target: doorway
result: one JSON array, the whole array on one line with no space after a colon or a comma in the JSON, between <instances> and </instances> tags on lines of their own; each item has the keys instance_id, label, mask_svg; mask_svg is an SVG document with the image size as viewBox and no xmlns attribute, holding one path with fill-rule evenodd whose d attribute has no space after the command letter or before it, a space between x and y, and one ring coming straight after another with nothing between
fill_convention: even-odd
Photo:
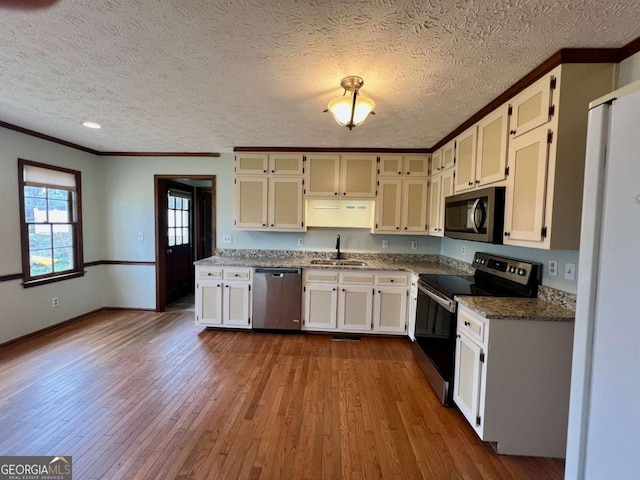
<instances>
[{"instance_id":1,"label":"doorway","mask_svg":"<svg viewBox=\"0 0 640 480\"><path fill-rule=\"evenodd\" d=\"M194 261L210 256L215 252L216 225L215 212L215 197L216 177L208 175L155 175L155 214L156 266L156 311L165 311L168 305L175 304L179 306L193 301L194 287Z\"/></svg>"}]
</instances>

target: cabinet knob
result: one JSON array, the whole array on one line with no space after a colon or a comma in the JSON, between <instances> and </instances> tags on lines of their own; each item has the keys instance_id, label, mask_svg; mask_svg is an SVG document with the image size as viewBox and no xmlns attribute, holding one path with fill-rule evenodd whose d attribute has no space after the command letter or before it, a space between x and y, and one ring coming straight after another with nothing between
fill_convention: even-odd
<instances>
[{"instance_id":1,"label":"cabinet knob","mask_svg":"<svg viewBox=\"0 0 640 480\"><path fill-rule=\"evenodd\" d=\"M407 230L408 228L409 227L404 227L404 230Z\"/></svg>"},{"instance_id":2,"label":"cabinet knob","mask_svg":"<svg viewBox=\"0 0 640 480\"><path fill-rule=\"evenodd\" d=\"M331 289L334 291L336 291L336 288Z\"/></svg>"},{"instance_id":3,"label":"cabinet knob","mask_svg":"<svg viewBox=\"0 0 640 480\"><path fill-rule=\"evenodd\" d=\"M267 170L263 170L263 173L267 173Z\"/></svg>"},{"instance_id":4,"label":"cabinet knob","mask_svg":"<svg viewBox=\"0 0 640 480\"><path fill-rule=\"evenodd\" d=\"M476 180L475 183L478 184L480 183L480 180Z\"/></svg>"},{"instance_id":5,"label":"cabinet knob","mask_svg":"<svg viewBox=\"0 0 640 480\"><path fill-rule=\"evenodd\" d=\"M399 227L396 227L396 230L399 230Z\"/></svg>"},{"instance_id":6,"label":"cabinet knob","mask_svg":"<svg viewBox=\"0 0 640 480\"><path fill-rule=\"evenodd\" d=\"M343 287L342 292L345 292L345 289Z\"/></svg>"},{"instance_id":7,"label":"cabinet knob","mask_svg":"<svg viewBox=\"0 0 640 480\"><path fill-rule=\"evenodd\" d=\"M346 192L343 192L343 195L346 195Z\"/></svg>"},{"instance_id":8,"label":"cabinet knob","mask_svg":"<svg viewBox=\"0 0 640 480\"><path fill-rule=\"evenodd\" d=\"M338 193L336 192L334 192L334 195L338 195Z\"/></svg>"},{"instance_id":9,"label":"cabinet knob","mask_svg":"<svg viewBox=\"0 0 640 480\"><path fill-rule=\"evenodd\" d=\"M466 321L464 323L465 326L470 326L470 322Z\"/></svg>"},{"instance_id":10,"label":"cabinet knob","mask_svg":"<svg viewBox=\"0 0 640 480\"><path fill-rule=\"evenodd\" d=\"M271 173L275 173L275 170L271 170Z\"/></svg>"},{"instance_id":11,"label":"cabinet knob","mask_svg":"<svg viewBox=\"0 0 640 480\"><path fill-rule=\"evenodd\" d=\"M400 171L399 170L398 175L401 175L403 173Z\"/></svg>"},{"instance_id":12,"label":"cabinet knob","mask_svg":"<svg viewBox=\"0 0 640 480\"><path fill-rule=\"evenodd\" d=\"M468 185L471 186L473 185L473 182L468 182Z\"/></svg>"},{"instance_id":13,"label":"cabinet knob","mask_svg":"<svg viewBox=\"0 0 640 480\"><path fill-rule=\"evenodd\" d=\"M516 134L516 130L510 130L510 132L508 132L512 135L515 135Z\"/></svg>"},{"instance_id":14,"label":"cabinet knob","mask_svg":"<svg viewBox=\"0 0 640 480\"><path fill-rule=\"evenodd\" d=\"M409 170L406 174L406 175L410 175L410 174Z\"/></svg>"},{"instance_id":15,"label":"cabinet knob","mask_svg":"<svg viewBox=\"0 0 640 480\"><path fill-rule=\"evenodd\" d=\"M265 227L266 227L266 224L263 223L262 226Z\"/></svg>"},{"instance_id":16,"label":"cabinet knob","mask_svg":"<svg viewBox=\"0 0 640 480\"><path fill-rule=\"evenodd\" d=\"M225 288L229 288L229 285L225 285Z\"/></svg>"},{"instance_id":17,"label":"cabinet knob","mask_svg":"<svg viewBox=\"0 0 640 480\"><path fill-rule=\"evenodd\" d=\"M504 232L504 236L507 237L511 236L510 235L510 232Z\"/></svg>"},{"instance_id":18,"label":"cabinet knob","mask_svg":"<svg viewBox=\"0 0 640 480\"><path fill-rule=\"evenodd\" d=\"M274 227L274 224L269 225L272 227Z\"/></svg>"}]
</instances>

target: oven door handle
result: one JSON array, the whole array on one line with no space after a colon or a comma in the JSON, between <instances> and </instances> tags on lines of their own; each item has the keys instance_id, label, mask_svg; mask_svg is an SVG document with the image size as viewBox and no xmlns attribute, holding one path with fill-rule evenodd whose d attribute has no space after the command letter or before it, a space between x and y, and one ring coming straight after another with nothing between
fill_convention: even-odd
<instances>
[{"instance_id":1,"label":"oven door handle","mask_svg":"<svg viewBox=\"0 0 640 480\"><path fill-rule=\"evenodd\" d=\"M430 298L440 305L447 309L449 312L454 313L456 310L456 301L441 297L433 292L425 288L418 282L418 289L425 294Z\"/></svg>"}]
</instances>

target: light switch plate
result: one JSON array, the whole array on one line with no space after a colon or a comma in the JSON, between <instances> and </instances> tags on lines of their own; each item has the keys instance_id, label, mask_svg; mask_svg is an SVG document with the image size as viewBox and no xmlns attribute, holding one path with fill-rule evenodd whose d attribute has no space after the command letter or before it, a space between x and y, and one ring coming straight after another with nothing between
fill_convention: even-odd
<instances>
[{"instance_id":1,"label":"light switch plate","mask_svg":"<svg viewBox=\"0 0 640 480\"><path fill-rule=\"evenodd\" d=\"M232 242L232 235L228 234L226 234L222 236L222 243L225 244L231 244Z\"/></svg>"},{"instance_id":2,"label":"light switch plate","mask_svg":"<svg viewBox=\"0 0 640 480\"><path fill-rule=\"evenodd\" d=\"M548 270L549 276L557 277L558 273L558 260L549 260L548 265Z\"/></svg>"},{"instance_id":3,"label":"light switch plate","mask_svg":"<svg viewBox=\"0 0 640 480\"><path fill-rule=\"evenodd\" d=\"M565 279L568 280L574 281L575 279L575 273L576 265L573 263L566 263L565 266Z\"/></svg>"},{"instance_id":4,"label":"light switch plate","mask_svg":"<svg viewBox=\"0 0 640 480\"><path fill-rule=\"evenodd\" d=\"M389 246L389 241L387 240L382 240L382 248L388 248Z\"/></svg>"}]
</instances>

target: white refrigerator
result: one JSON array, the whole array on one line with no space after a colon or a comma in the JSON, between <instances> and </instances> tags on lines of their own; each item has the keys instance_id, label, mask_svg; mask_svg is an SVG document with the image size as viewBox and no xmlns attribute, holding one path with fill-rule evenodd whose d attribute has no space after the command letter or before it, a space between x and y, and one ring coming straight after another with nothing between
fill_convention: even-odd
<instances>
[{"instance_id":1,"label":"white refrigerator","mask_svg":"<svg viewBox=\"0 0 640 480\"><path fill-rule=\"evenodd\" d=\"M591 103L589 115L577 297L565 479L640 479L640 81Z\"/></svg>"}]
</instances>

